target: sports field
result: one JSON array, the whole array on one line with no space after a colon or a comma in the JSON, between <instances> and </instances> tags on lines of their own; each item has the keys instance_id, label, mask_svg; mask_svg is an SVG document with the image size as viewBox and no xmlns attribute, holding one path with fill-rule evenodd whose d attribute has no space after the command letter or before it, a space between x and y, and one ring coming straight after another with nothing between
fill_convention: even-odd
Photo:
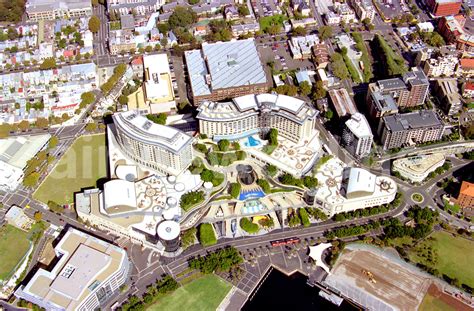
<instances>
[{"instance_id":1,"label":"sports field","mask_svg":"<svg viewBox=\"0 0 474 311\"><path fill-rule=\"evenodd\" d=\"M200 311L215 310L231 289L231 285L215 275L206 275L181 287L171 294L166 296L158 301L156 304L148 308L148 311L180 311L184 310L189 311Z\"/></svg>"},{"instance_id":2,"label":"sports field","mask_svg":"<svg viewBox=\"0 0 474 311\"><path fill-rule=\"evenodd\" d=\"M34 198L45 203L51 200L59 204L69 204L74 202L74 192L81 191L82 188L95 187L98 179L103 178L107 176L106 153L106 138L104 134L94 135L83 136L77 139L71 147L66 152L50 174L33 195Z\"/></svg>"},{"instance_id":3,"label":"sports field","mask_svg":"<svg viewBox=\"0 0 474 311\"><path fill-rule=\"evenodd\" d=\"M5 278L9 277L12 271L29 249L28 233L14 227L10 225L7 225L0 228L0 280L4 280Z\"/></svg>"},{"instance_id":4,"label":"sports field","mask_svg":"<svg viewBox=\"0 0 474 311\"><path fill-rule=\"evenodd\" d=\"M445 274L451 278L457 278L462 283L474 287L474 270L471 265L474 261L474 242L459 236L453 236L452 234L445 232L436 232L429 236L435 239L427 239L421 243L427 246L431 244L437 255L437 261L434 266L441 274ZM410 259L416 262L420 262L426 264L422 258L414 255L410 255Z\"/></svg>"}]
</instances>

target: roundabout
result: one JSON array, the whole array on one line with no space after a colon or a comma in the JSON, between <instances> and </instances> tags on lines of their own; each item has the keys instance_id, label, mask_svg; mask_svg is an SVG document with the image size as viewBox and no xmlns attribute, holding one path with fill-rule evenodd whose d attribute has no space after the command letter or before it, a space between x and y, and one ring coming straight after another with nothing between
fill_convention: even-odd
<instances>
[{"instance_id":1,"label":"roundabout","mask_svg":"<svg viewBox=\"0 0 474 311\"><path fill-rule=\"evenodd\" d=\"M411 200L415 203L422 203L424 201L424 197L419 193L413 193L411 196Z\"/></svg>"}]
</instances>

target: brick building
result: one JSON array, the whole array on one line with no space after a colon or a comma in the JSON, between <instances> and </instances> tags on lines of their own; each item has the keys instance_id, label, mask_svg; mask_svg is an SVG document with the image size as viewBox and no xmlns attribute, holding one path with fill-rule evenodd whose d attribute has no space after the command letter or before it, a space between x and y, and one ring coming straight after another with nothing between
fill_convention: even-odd
<instances>
[{"instance_id":1,"label":"brick building","mask_svg":"<svg viewBox=\"0 0 474 311\"><path fill-rule=\"evenodd\" d=\"M431 12L434 16L445 16L458 14L460 10L462 1L458 0L426 0L426 3L429 8Z\"/></svg>"},{"instance_id":2,"label":"brick building","mask_svg":"<svg viewBox=\"0 0 474 311\"><path fill-rule=\"evenodd\" d=\"M457 199L457 204L458 204L463 208L474 208L474 183L470 183L466 181L463 181L461 185L460 192Z\"/></svg>"}]
</instances>

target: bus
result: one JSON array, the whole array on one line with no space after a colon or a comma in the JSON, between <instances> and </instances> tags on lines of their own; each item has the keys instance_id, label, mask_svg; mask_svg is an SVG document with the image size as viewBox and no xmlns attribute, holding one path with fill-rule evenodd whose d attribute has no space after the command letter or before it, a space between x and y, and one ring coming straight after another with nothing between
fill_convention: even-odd
<instances>
[{"instance_id":1,"label":"bus","mask_svg":"<svg viewBox=\"0 0 474 311\"><path fill-rule=\"evenodd\" d=\"M275 240L270 242L273 248L274 247L281 246L285 245L296 244L300 243L300 238L296 237L291 237L289 238L282 239L278 240Z\"/></svg>"}]
</instances>

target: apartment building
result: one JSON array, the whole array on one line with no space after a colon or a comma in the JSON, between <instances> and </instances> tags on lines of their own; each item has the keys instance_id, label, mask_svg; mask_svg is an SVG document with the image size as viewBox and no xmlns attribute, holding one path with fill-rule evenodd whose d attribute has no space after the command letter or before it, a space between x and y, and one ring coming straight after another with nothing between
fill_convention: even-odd
<instances>
[{"instance_id":1,"label":"apartment building","mask_svg":"<svg viewBox=\"0 0 474 311\"><path fill-rule=\"evenodd\" d=\"M369 84L368 98L372 97L371 93L378 92L383 95L390 95L395 99L398 107L412 107L422 105L427 97L429 89L429 82L424 72L417 68L413 68L412 70L401 77L382 80Z\"/></svg>"},{"instance_id":2,"label":"apartment building","mask_svg":"<svg viewBox=\"0 0 474 311\"><path fill-rule=\"evenodd\" d=\"M444 130L444 125L435 112L431 110L421 110L419 111L402 114L389 115L382 118L381 142L382 142L384 150L406 146L411 146L421 143L440 140L442 138Z\"/></svg>"},{"instance_id":3,"label":"apartment building","mask_svg":"<svg viewBox=\"0 0 474 311\"><path fill-rule=\"evenodd\" d=\"M251 94L258 94L266 92L268 88L267 78L264 70L253 38L249 39L227 42L207 43L203 43L201 50L193 50L184 52L190 81L190 90L193 100L195 106L204 101L216 101Z\"/></svg>"},{"instance_id":4,"label":"apartment building","mask_svg":"<svg viewBox=\"0 0 474 311\"><path fill-rule=\"evenodd\" d=\"M47 20L64 19L75 18L92 15L92 8L91 1L87 0L28 0L25 5L25 10L29 20L32 21Z\"/></svg>"},{"instance_id":5,"label":"apartment building","mask_svg":"<svg viewBox=\"0 0 474 311\"><path fill-rule=\"evenodd\" d=\"M199 106L197 118L199 121L200 132L215 140L227 139L232 140L240 139L254 134L267 133L271 128L275 128L281 136L295 143L306 137L310 137L313 132L317 111L310 105L299 99L290 96L271 94L264 94L254 95L253 94L235 98L231 101L218 103L205 101Z\"/></svg>"},{"instance_id":6,"label":"apartment building","mask_svg":"<svg viewBox=\"0 0 474 311\"><path fill-rule=\"evenodd\" d=\"M53 267L49 269L39 268L28 282L17 289L14 294L17 298L29 301L47 310L78 310L83 311L104 308L106 303L115 295L120 294L120 287L128 280L131 269L131 263L125 250L108 242L101 240L86 233L70 227L65 234L54 248L54 252L57 260L53 261Z\"/></svg>"},{"instance_id":7,"label":"apartment building","mask_svg":"<svg viewBox=\"0 0 474 311\"><path fill-rule=\"evenodd\" d=\"M354 9L357 16L359 20L369 19L372 22L376 15L375 8L370 0L352 0L348 2Z\"/></svg>"},{"instance_id":8,"label":"apartment building","mask_svg":"<svg viewBox=\"0 0 474 311\"><path fill-rule=\"evenodd\" d=\"M163 0L109 0L105 3L107 3L107 9L109 12L114 11L118 12L122 15L134 13L138 15L144 15L152 13L157 11L162 5L167 2Z\"/></svg>"},{"instance_id":9,"label":"apartment building","mask_svg":"<svg viewBox=\"0 0 474 311\"><path fill-rule=\"evenodd\" d=\"M114 124L110 127L123 153L135 162L165 175L179 175L189 166L193 158L192 145L192 137L174 128L157 124L140 115L133 111L130 111L113 115Z\"/></svg>"},{"instance_id":10,"label":"apartment building","mask_svg":"<svg viewBox=\"0 0 474 311\"><path fill-rule=\"evenodd\" d=\"M342 143L345 148L353 155L358 158L362 158L367 156L370 154L373 141L373 135L369 124L364 116L360 113L356 113L352 115L350 119L345 122L345 126L343 130L342 137Z\"/></svg>"},{"instance_id":11,"label":"apartment building","mask_svg":"<svg viewBox=\"0 0 474 311\"><path fill-rule=\"evenodd\" d=\"M448 115L451 116L458 114L462 108L461 96L459 92L459 88L458 88L456 79L440 79L436 81L435 90L441 103L443 111Z\"/></svg>"},{"instance_id":12,"label":"apartment building","mask_svg":"<svg viewBox=\"0 0 474 311\"><path fill-rule=\"evenodd\" d=\"M424 73L429 77L452 76L455 74L456 69L459 62L458 56L453 54L449 54L441 57L441 55L435 58L431 58L426 60L424 64L423 69Z\"/></svg>"}]
</instances>

